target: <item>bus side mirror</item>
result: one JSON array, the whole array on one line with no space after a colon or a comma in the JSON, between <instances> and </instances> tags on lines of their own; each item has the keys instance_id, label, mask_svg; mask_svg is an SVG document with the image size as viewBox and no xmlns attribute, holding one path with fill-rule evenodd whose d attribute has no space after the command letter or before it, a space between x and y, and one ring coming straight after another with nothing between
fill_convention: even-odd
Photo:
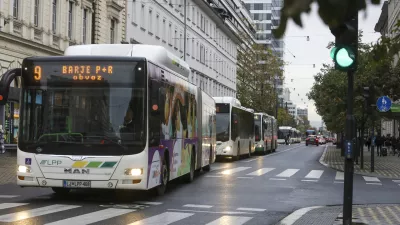
<instances>
[{"instance_id":1,"label":"bus side mirror","mask_svg":"<svg viewBox=\"0 0 400 225\"><path fill-rule=\"evenodd\" d=\"M17 68L6 71L2 76L0 82L0 105L5 105L7 102L9 94L10 86L11 82L18 76L21 76L21 73L22 69L20 68Z\"/></svg>"}]
</instances>

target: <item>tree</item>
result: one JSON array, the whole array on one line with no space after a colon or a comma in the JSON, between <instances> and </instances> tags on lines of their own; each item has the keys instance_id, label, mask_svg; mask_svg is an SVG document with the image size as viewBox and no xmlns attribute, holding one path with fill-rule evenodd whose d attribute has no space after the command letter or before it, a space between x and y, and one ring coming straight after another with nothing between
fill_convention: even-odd
<instances>
[{"instance_id":1,"label":"tree","mask_svg":"<svg viewBox=\"0 0 400 225\"><path fill-rule=\"evenodd\" d=\"M311 9L311 4L315 2L318 6L318 12L320 17L324 23L330 27L336 27L344 20L347 9L349 8L352 1L346 0L327 1L321 0L284 0L283 6L281 10L281 14L279 27L272 32L276 38L281 38L285 32L288 20L291 19L299 26L302 27L302 23L301 16L302 13L310 13ZM357 11L363 10L367 8L366 0L357 0ZM380 4L381 0L371 0L371 4Z\"/></svg>"},{"instance_id":2,"label":"tree","mask_svg":"<svg viewBox=\"0 0 400 225\"><path fill-rule=\"evenodd\" d=\"M278 111L278 126L287 126L296 127L296 123L294 117L288 113L285 109L281 108L279 108Z\"/></svg>"},{"instance_id":3,"label":"tree","mask_svg":"<svg viewBox=\"0 0 400 225\"><path fill-rule=\"evenodd\" d=\"M244 107L251 108L258 112L265 112L271 115L274 115L274 109L277 97L274 87L275 78L283 79L283 61L272 52L269 48L265 48L264 45L253 44L251 47L245 47L239 52L238 57L237 86L237 96L241 103Z\"/></svg>"}]
</instances>

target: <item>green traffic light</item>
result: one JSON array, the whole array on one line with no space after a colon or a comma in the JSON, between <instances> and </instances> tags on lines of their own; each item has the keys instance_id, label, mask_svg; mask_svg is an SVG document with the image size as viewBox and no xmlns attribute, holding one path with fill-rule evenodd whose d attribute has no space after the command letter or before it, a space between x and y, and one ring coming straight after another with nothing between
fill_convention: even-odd
<instances>
[{"instance_id":1,"label":"green traffic light","mask_svg":"<svg viewBox=\"0 0 400 225\"><path fill-rule=\"evenodd\" d=\"M337 47L333 47L330 53L330 57L334 60L335 59L335 55L337 50Z\"/></svg>"},{"instance_id":2,"label":"green traffic light","mask_svg":"<svg viewBox=\"0 0 400 225\"><path fill-rule=\"evenodd\" d=\"M351 66L354 62L354 60L351 55L352 54L349 50L345 48L342 48L338 50L336 54L336 62L342 67L347 67Z\"/></svg>"}]
</instances>

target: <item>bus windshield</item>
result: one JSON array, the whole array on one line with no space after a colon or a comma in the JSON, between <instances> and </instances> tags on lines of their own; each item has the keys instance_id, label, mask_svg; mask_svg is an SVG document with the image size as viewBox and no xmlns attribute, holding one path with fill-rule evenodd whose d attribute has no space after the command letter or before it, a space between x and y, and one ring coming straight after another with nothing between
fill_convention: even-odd
<instances>
[{"instance_id":1,"label":"bus windshield","mask_svg":"<svg viewBox=\"0 0 400 225\"><path fill-rule=\"evenodd\" d=\"M288 129L279 129L278 134L278 139L285 139L289 134L290 136L290 130Z\"/></svg>"},{"instance_id":2,"label":"bus windshield","mask_svg":"<svg viewBox=\"0 0 400 225\"><path fill-rule=\"evenodd\" d=\"M261 123L261 116L257 115L254 116L255 130L255 141L260 141L261 139L262 134L261 132L262 128Z\"/></svg>"},{"instance_id":3,"label":"bus windshield","mask_svg":"<svg viewBox=\"0 0 400 225\"><path fill-rule=\"evenodd\" d=\"M217 132L216 136L216 140L218 141L225 142L229 140L229 132L230 126L229 128L230 120L230 113L216 113L216 132Z\"/></svg>"},{"instance_id":4,"label":"bus windshield","mask_svg":"<svg viewBox=\"0 0 400 225\"><path fill-rule=\"evenodd\" d=\"M40 63L41 75L40 85L34 82L26 84L23 88L21 104L19 138L18 144L20 149L27 152L46 154L77 155L123 155L139 153L144 149L146 142L146 115L145 104L146 100L145 77L141 68L141 72L135 72L137 67L140 63L135 63L128 65L126 63L108 62L107 65L113 64L113 76L118 77L118 82L115 82L104 75L103 80L93 80L89 83L69 76L63 75L61 70L56 69L62 62L56 63ZM91 63L83 62L87 65Z\"/></svg>"}]
</instances>

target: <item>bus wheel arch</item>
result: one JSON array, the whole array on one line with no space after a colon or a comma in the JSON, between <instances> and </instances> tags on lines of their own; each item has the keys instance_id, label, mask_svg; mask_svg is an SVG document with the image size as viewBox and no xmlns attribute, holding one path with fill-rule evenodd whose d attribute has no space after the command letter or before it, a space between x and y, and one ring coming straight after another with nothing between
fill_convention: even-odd
<instances>
[{"instance_id":1,"label":"bus wheel arch","mask_svg":"<svg viewBox=\"0 0 400 225\"><path fill-rule=\"evenodd\" d=\"M161 169L160 173L161 177L160 181L161 181L160 185L159 185L155 188L156 194L156 195L160 196L164 195L169 181L170 174L169 167L170 169L169 154L169 150L167 149L165 149L163 158L162 159Z\"/></svg>"}]
</instances>

